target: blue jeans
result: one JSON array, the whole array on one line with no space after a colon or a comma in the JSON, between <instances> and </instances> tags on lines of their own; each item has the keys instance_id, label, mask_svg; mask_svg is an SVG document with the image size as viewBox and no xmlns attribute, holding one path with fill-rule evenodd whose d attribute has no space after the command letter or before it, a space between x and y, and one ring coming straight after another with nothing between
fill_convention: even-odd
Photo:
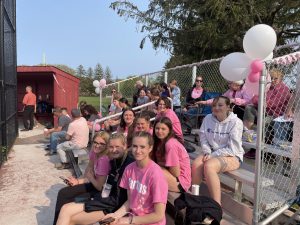
<instances>
[{"instance_id":1,"label":"blue jeans","mask_svg":"<svg viewBox=\"0 0 300 225\"><path fill-rule=\"evenodd\" d=\"M57 145L61 142L67 141L65 139L65 137L67 133L66 131L58 131L60 132L55 132L51 133L50 138L50 152L52 153L56 153L57 151Z\"/></svg>"},{"instance_id":2,"label":"blue jeans","mask_svg":"<svg viewBox=\"0 0 300 225\"><path fill-rule=\"evenodd\" d=\"M193 125L197 125L197 115L199 110L198 107L194 107L196 108L189 108L186 112L181 109L178 109L175 111L178 117L179 118L180 118L182 124L184 124L187 128L188 129L192 129Z\"/></svg>"}]
</instances>

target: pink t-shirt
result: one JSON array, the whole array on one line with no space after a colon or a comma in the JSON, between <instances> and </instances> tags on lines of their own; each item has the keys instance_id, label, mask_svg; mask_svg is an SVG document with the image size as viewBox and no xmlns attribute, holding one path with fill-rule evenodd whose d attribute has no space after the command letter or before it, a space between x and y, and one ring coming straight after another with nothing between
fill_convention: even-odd
<instances>
[{"instance_id":1,"label":"pink t-shirt","mask_svg":"<svg viewBox=\"0 0 300 225\"><path fill-rule=\"evenodd\" d=\"M87 124L87 121L82 117L80 118L75 120L70 123L68 129L67 134L71 136L72 136L70 141L76 145L80 148L84 148L87 147L88 142L89 138L89 128Z\"/></svg>"},{"instance_id":2,"label":"pink t-shirt","mask_svg":"<svg viewBox=\"0 0 300 225\"><path fill-rule=\"evenodd\" d=\"M154 203L160 203L167 204L168 185L166 180L160 167L156 163L151 160L146 167L142 169L138 167L136 162L129 164L126 168L124 172L120 183L120 187L127 189L130 193L129 198L129 206L132 213L138 216L142 216L154 212ZM157 223L154 223L150 225L166 225L166 219L164 218L163 220Z\"/></svg>"},{"instance_id":3,"label":"pink t-shirt","mask_svg":"<svg viewBox=\"0 0 300 225\"><path fill-rule=\"evenodd\" d=\"M94 164L94 173L96 177L99 176L105 176L109 174L110 169L110 165L108 156L105 155L100 157L99 156L98 160L96 154L92 149L89 154L89 158Z\"/></svg>"},{"instance_id":4,"label":"pink t-shirt","mask_svg":"<svg viewBox=\"0 0 300 225\"><path fill-rule=\"evenodd\" d=\"M178 178L181 185L185 191L188 191L191 185L191 172L190 159L188 154L186 150L182 144L176 139L175 138L171 138L166 142L165 147L165 165L166 167L170 167L179 166L180 168L180 174Z\"/></svg>"},{"instance_id":5,"label":"pink t-shirt","mask_svg":"<svg viewBox=\"0 0 300 225\"><path fill-rule=\"evenodd\" d=\"M192 98L195 99L200 98L203 92L203 88L198 89L194 88L193 89L191 95Z\"/></svg>"},{"instance_id":6,"label":"pink t-shirt","mask_svg":"<svg viewBox=\"0 0 300 225\"><path fill-rule=\"evenodd\" d=\"M173 110L169 109L168 108L165 112L157 114L156 119L158 119L162 117L167 117L171 120L173 127L174 134L178 137L183 140L183 135L181 127L181 124L176 114Z\"/></svg>"}]
</instances>

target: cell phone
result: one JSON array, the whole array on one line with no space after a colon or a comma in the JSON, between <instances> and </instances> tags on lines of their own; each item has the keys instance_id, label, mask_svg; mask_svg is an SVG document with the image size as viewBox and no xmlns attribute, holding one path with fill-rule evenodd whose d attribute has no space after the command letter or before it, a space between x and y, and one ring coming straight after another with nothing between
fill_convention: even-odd
<instances>
[{"instance_id":1,"label":"cell phone","mask_svg":"<svg viewBox=\"0 0 300 225\"><path fill-rule=\"evenodd\" d=\"M115 221L115 218L111 217L107 218L103 220L99 221L99 224L101 225L105 225L109 224L114 221Z\"/></svg>"},{"instance_id":2,"label":"cell phone","mask_svg":"<svg viewBox=\"0 0 300 225\"><path fill-rule=\"evenodd\" d=\"M59 178L63 180L63 182L69 186L73 186L72 185L69 181L69 180L61 176Z\"/></svg>"}]
</instances>

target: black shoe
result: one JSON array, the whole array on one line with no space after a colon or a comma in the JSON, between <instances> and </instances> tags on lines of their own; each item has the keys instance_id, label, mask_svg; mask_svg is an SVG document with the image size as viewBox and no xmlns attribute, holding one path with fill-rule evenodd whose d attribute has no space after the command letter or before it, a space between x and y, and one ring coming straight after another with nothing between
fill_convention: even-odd
<instances>
[{"instance_id":1,"label":"black shoe","mask_svg":"<svg viewBox=\"0 0 300 225\"><path fill-rule=\"evenodd\" d=\"M46 146L48 147L45 147L46 152L47 151L50 151L51 150L50 147Z\"/></svg>"},{"instance_id":2,"label":"black shoe","mask_svg":"<svg viewBox=\"0 0 300 225\"><path fill-rule=\"evenodd\" d=\"M23 128L25 129L21 129L20 131L29 131L29 129Z\"/></svg>"},{"instance_id":3,"label":"black shoe","mask_svg":"<svg viewBox=\"0 0 300 225\"><path fill-rule=\"evenodd\" d=\"M55 152L49 152L44 155L46 156L52 156L58 154Z\"/></svg>"},{"instance_id":4,"label":"black shoe","mask_svg":"<svg viewBox=\"0 0 300 225\"><path fill-rule=\"evenodd\" d=\"M56 167L58 170L69 169L71 168L71 165L68 163L62 163L62 165L58 167Z\"/></svg>"}]
</instances>

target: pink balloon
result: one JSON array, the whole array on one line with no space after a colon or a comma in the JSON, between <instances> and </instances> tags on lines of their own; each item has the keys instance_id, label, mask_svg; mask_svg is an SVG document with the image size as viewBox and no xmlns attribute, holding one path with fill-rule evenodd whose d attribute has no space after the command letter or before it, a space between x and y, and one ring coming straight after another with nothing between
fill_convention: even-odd
<instances>
[{"instance_id":1,"label":"pink balloon","mask_svg":"<svg viewBox=\"0 0 300 225\"><path fill-rule=\"evenodd\" d=\"M255 72L251 72L248 76L249 81L253 83L255 83L259 81L260 76L260 72L254 73Z\"/></svg>"},{"instance_id":2,"label":"pink balloon","mask_svg":"<svg viewBox=\"0 0 300 225\"><path fill-rule=\"evenodd\" d=\"M99 87L102 88L104 88L106 85L106 80L105 79L101 79L99 83Z\"/></svg>"},{"instance_id":3,"label":"pink balloon","mask_svg":"<svg viewBox=\"0 0 300 225\"><path fill-rule=\"evenodd\" d=\"M250 96L258 95L259 93L259 81L255 82L250 82L249 77L250 76L248 76L245 81L245 83L243 87L246 93ZM269 90L271 82L271 79L270 74L267 74L266 81L266 87L265 91L267 92Z\"/></svg>"},{"instance_id":4,"label":"pink balloon","mask_svg":"<svg viewBox=\"0 0 300 225\"><path fill-rule=\"evenodd\" d=\"M252 73L256 73L261 72L263 68L263 64L261 60L257 59L257 60L252 61L250 66L251 70Z\"/></svg>"}]
</instances>

